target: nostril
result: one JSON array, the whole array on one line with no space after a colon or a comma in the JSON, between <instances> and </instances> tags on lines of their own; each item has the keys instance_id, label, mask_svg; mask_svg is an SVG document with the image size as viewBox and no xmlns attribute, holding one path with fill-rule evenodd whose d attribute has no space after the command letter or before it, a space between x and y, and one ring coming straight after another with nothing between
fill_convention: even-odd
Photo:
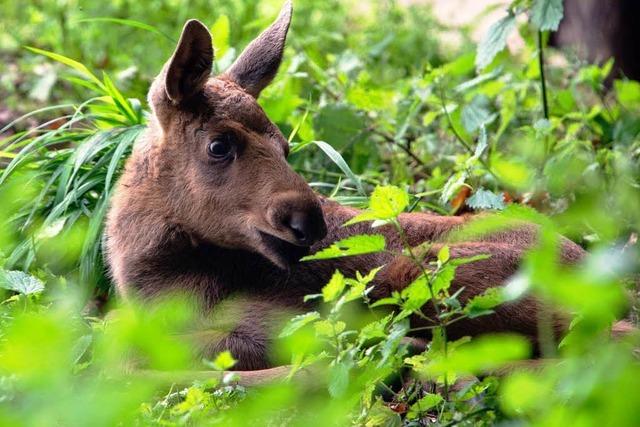
<instances>
[{"instance_id":1,"label":"nostril","mask_svg":"<svg viewBox=\"0 0 640 427\"><path fill-rule=\"evenodd\" d=\"M306 242L307 238L307 233L306 226L305 215L299 212L294 212L289 218L288 224L286 224L292 232L294 236L298 241L302 243Z\"/></svg>"}]
</instances>

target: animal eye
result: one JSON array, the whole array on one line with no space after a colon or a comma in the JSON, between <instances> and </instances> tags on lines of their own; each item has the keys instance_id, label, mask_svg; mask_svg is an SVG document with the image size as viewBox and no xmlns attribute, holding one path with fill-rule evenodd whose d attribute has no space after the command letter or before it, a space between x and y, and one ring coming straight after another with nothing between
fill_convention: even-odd
<instances>
[{"instance_id":1,"label":"animal eye","mask_svg":"<svg viewBox=\"0 0 640 427\"><path fill-rule=\"evenodd\" d=\"M225 160L231 158L235 153L236 147L233 136L229 134L223 134L212 141L208 144L207 149L209 156L217 160Z\"/></svg>"}]
</instances>

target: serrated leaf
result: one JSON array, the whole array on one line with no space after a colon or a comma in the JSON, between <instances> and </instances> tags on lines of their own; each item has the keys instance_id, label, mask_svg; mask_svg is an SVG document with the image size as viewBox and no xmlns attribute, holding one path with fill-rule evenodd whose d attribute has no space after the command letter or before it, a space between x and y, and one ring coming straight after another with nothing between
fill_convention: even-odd
<instances>
[{"instance_id":1,"label":"serrated leaf","mask_svg":"<svg viewBox=\"0 0 640 427\"><path fill-rule=\"evenodd\" d=\"M500 288L488 288L485 292L470 299L467 303L464 310L467 315L471 318L478 317L482 315L491 313L493 308L505 301L503 290Z\"/></svg>"},{"instance_id":2,"label":"serrated leaf","mask_svg":"<svg viewBox=\"0 0 640 427\"><path fill-rule=\"evenodd\" d=\"M291 335L306 325L320 318L320 314L314 311L301 315L296 316L289 321L289 322L283 329L279 335L280 339Z\"/></svg>"},{"instance_id":3,"label":"serrated leaf","mask_svg":"<svg viewBox=\"0 0 640 427\"><path fill-rule=\"evenodd\" d=\"M324 302L328 302L332 301L337 298L341 294L345 287L346 283L344 277L340 271L336 270L328 283L322 289L322 293Z\"/></svg>"},{"instance_id":4,"label":"serrated leaf","mask_svg":"<svg viewBox=\"0 0 640 427\"><path fill-rule=\"evenodd\" d=\"M448 290L455 276L456 268L456 264L452 262L444 266L433 278L432 281L432 286L433 292L437 295L442 291Z\"/></svg>"},{"instance_id":5,"label":"serrated leaf","mask_svg":"<svg viewBox=\"0 0 640 427\"><path fill-rule=\"evenodd\" d=\"M386 338L386 327L391 319L392 315L391 313L384 318L370 323L361 328L359 335L359 340L364 341L375 338Z\"/></svg>"},{"instance_id":6,"label":"serrated leaf","mask_svg":"<svg viewBox=\"0 0 640 427\"><path fill-rule=\"evenodd\" d=\"M345 223L344 226L366 221L382 221L382 225L387 221L395 218L402 213L409 203L409 196L407 192L395 186L377 186L371 196L368 209Z\"/></svg>"},{"instance_id":7,"label":"serrated leaf","mask_svg":"<svg viewBox=\"0 0 640 427\"><path fill-rule=\"evenodd\" d=\"M544 31L550 30L556 32L563 17L564 10L563 9L563 0L534 0L531 10L531 21L539 30Z\"/></svg>"},{"instance_id":8,"label":"serrated leaf","mask_svg":"<svg viewBox=\"0 0 640 427\"><path fill-rule=\"evenodd\" d=\"M515 15L509 13L508 15L502 18L493 24L491 26L477 48L476 61L475 61L477 69L481 70L487 67L492 62L496 55L506 47L506 39L515 27L516 19Z\"/></svg>"},{"instance_id":9,"label":"serrated leaf","mask_svg":"<svg viewBox=\"0 0 640 427\"><path fill-rule=\"evenodd\" d=\"M407 192L395 186L378 186L373 192L371 196L369 208L371 211L378 215L378 219L384 220L396 217L405 210L409 203L409 196Z\"/></svg>"},{"instance_id":10,"label":"serrated leaf","mask_svg":"<svg viewBox=\"0 0 640 427\"><path fill-rule=\"evenodd\" d=\"M400 302L399 297L395 296L391 296L393 297L388 297L380 299L371 304L370 307L374 308L379 306L388 305L398 305Z\"/></svg>"},{"instance_id":11,"label":"serrated leaf","mask_svg":"<svg viewBox=\"0 0 640 427\"><path fill-rule=\"evenodd\" d=\"M415 280L402 290L401 295L404 300L402 307L405 311L412 312L418 310L427 302L432 298L432 295L427 284L427 280L425 276L422 275Z\"/></svg>"},{"instance_id":12,"label":"serrated leaf","mask_svg":"<svg viewBox=\"0 0 640 427\"><path fill-rule=\"evenodd\" d=\"M9 271L0 269L0 288L1 288L16 292L23 295L28 295L38 293L44 290L44 284L41 280L21 271Z\"/></svg>"},{"instance_id":13,"label":"serrated leaf","mask_svg":"<svg viewBox=\"0 0 640 427\"><path fill-rule=\"evenodd\" d=\"M327 248L323 249L315 254L304 257L300 261L305 261L329 259L348 256L352 256L373 253L382 251L385 247L385 238L381 235L376 234L372 235L360 235L352 236L334 243Z\"/></svg>"},{"instance_id":14,"label":"serrated leaf","mask_svg":"<svg viewBox=\"0 0 640 427\"><path fill-rule=\"evenodd\" d=\"M501 210L505 209L504 198L502 194L496 194L490 191L480 188L469 198L468 198L466 202L468 206L475 210L492 209L497 210Z\"/></svg>"}]
</instances>

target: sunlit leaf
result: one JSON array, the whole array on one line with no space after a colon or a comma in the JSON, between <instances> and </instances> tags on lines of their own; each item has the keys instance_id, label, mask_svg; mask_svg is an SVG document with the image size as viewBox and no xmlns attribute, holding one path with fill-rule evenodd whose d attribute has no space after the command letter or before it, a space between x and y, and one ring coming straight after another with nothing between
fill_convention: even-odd
<instances>
[{"instance_id":1,"label":"sunlit leaf","mask_svg":"<svg viewBox=\"0 0 640 427\"><path fill-rule=\"evenodd\" d=\"M375 235L360 235L352 236L334 243L327 248L323 249L315 254L307 256L300 260L304 261L319 260L359 255L378 252L384 250L385 244L385 238L381 235L373 234Z\"/></svg>"},{"instance_id":2,"label":"sunlit leaf","mask_svg":"<svg viewBox=\"0 0 640 427\"><path fill-rule=\"evenodd\" d=\"M336 270L328 283L322 288L322 292L323 298L325 302L330 302L337 298L341 294L344 289L346 284L345 279L341 272Z\"/></svg>"},{"instance_id":3,"label":"sunlit leaf","mask_svg":"<svg viewBox=\"0 0 640 427\"><path fill-rule=\"evenodd\" d=\"M290 320L288 324L284 327L282 331L279 335L279 337L286 337L291 335L306 325L319 319L320 317L319 313L314 311L301 315L296 316Z\"/></svg>"}]
</instances>

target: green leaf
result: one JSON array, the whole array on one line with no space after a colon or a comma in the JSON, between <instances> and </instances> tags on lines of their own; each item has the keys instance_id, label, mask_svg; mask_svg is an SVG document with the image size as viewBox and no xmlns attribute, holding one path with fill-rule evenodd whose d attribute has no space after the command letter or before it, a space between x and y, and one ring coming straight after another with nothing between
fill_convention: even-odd
<instances>
[{"instance_id":1,"label":"green leaf","mask_svg":"<svg viewBox=\"0 0 640 427\"><path fill-rule=\"evenodd\" d=\"M443 264L447 262L449 260L450 256L450 252L449 247L446 245L439 250L437 257L439 261Z\"/></svg>"},{"instance_id":2,"label":"green leaf","mask_svg":"<svg viewBox=\"0 0 640 427\"><path fill-rule=\"evenodd\" d=\"M0 288L1 288L16 292L23 295L28 295L38 293L44 291L44 283L39 279L21 271L9 271L0 269Z\"/></svg>"},{"instance_id":3,"label":"green leaf","mask_svg":"<svg viewBox=\"0 0 640 427\"><path fill-rule=\"evenodd\" d=\"M343 363L339 363L332 366L329 373L329 384L328 388L329 394L333 397L340 397L344 395L347 389L349 382L349 372L350 368L347 364Z\"/></svg>"},{"instance_id":4,"label":"green leaf","mask_svg":"<svg viewBox=\"0 0 640 427\"><path fill-rule=\"evenodd\" d=\"M327 337L331 338L338 335L345 330L346 326L345 322L341 321L337 321L333 322L328 320L322 320L315 323L314 326L316 333L320 336Z\"/></svg>"},{"instance_id":5,"label":"green leaf","mask_svg":"<svg viewBox=\"0 0 640 427\"><path fill-rule=\"evenodd\" d=\"M93 82L98 87L105 91L105 89L101 81L83 64L79 62L64 56L55 53L32 47L25 47L30 51L42 55L46 56L71 68L77 71L85 77Z\"/></svg>"},{"instance_id":6,"label":"green leaf","mask_svg":"<svg viewBox=\"0 0 640 427\"><path fill-rule=\"evenodd\" d=\"M337 298L341 294L345 287L346 282L344 277L340 271L336 270L328 283L322 289L323 300L326 302L330 302Z\"/></svg>"},{"instance_id":7,"label":"green leaf","mask_svg":"<svg viewBox=\"0 0 640 427\"><path fill-rule=\"evenodd\" d=\"M407 415L409 419L414 419L419 417L427 411L433 408L442 402L443 398L438 394L426 393L425 396L420 399L411 406Z\"/></svg>"},{"instance_id":8,"label":"green leaf","mask_svg":"<svg viewBox=\"0 0 640 427\"><path fill-rule=\"evenodd\" d=\"M493 24L488 30L488 31L478 46L476 57L476 67L480 70L484 69L492 62L496 55L506 47L506 39L515 27L516 23L516 18L514 14L510 13L509 14Z\"/></svg>"},{"instance_id":9,"label":"green leaf","mask_svg":"<svg viewBox=\"0 0 640 427\"><path fill-rule=\"evenodd\" d=\"M401 291L401 295L404 300L402 307L408 314L418 310L427 302L432 298L432 295L427 284L427 280L425 276L421 275Z\"/></svg>"},{"instance_id":10,"label":"green leaf","mask_svg":"<svg viewBox=\"0 0 640 427\"><path fill-rule=\"evenodd\" d=\"M226 371L235 365L236 361L232 355L229 351L223 351L217 355L214 361L213 360L213 365L216 370L222 371Z\"/></svg>"},{"instance_id":11,"label":"green leaf","mask_svg":"<svg viewBox=\"0 0 640 427\"><path fill-rule=\"evenodd\" d=\"M340 153L334 149L331 145L324 141L313 141L313 143L321 149L342 171L356 186L360 194L365 195L365 191L360 179L350 168Z\"/></svg>"},{"instance_id":12,"label":"green leaf","mask_svg":"<svg viewBox=\"0 0 640 427\"><path fill-rule=\"evenodd\" d=\"M499 210L503 210L505 207L504 198L502 194L496 194L490 191L480 188L469 198L468 198L466 202L468 206L475 210L492 209Z\"/></svg>"},{"instance_id":13,"label":"green leaf","mask_svg":"<svg viewBox=\"0 0 640 427\"><path fill-rule=\"evenodd\" d=\"M407 192L395 186L377 186L371 196L368 210L358 215L345 223L345 225L349 225L364 221L383 220L383 221L393 219L402 213L409 204L409 196Z\"/></svg>"},{"instance_id":14,"label":"green leaf","mask_svg":"<svg viewBox=\"0 0 640 427\"><path fill-rule=\"evenodd\" d=\"M455 173L451 176L445 184L443 188L441 193L440 200L443 203L447 203L464 184L468 176L466 169Z\"/></svg>"},{"instance_id":15,"label":"green leaf","mask_svg":"<svg viewBox=\"0 0 640 427\"><path fill-rule=\"evenodd\" d=\"M424 368L426 374L439 375L449 371L460 374L469 373L474 374L497 368L507 363L526 358L530 355L531 345L527 339L521 336L513 334L495 334L480 336L448 353L446 357L443 355L435 359Z\"/></svg>"},{"instance_id":16,"label":"green leaf","mask_svg":"<svg viewBox=\"0 0 640 427\"><path fill-rule=\"evenodd\" d=\"M548 31L546 30L556 31L563 17L563 0L535 0L531 9L531 21L535 27L542 31Z\"/></svg>"},{"instance_id":17,"label":"green leaf","mask_svg":"<svg viewBox=\"0 0 640 427\"><path fill-rule=\"evenodd\" d=\"M395 186L382 186L375 189L371 196L369 209L378 215L378 219L390 219L398 216L409 205L409 196L407 192Z\"/></svg>"},{"instance_id":18,"label":"green leaf","mask_svg":"<svg viewBox=\"0 0 640 427\"><path fill-rule=\"evenodd\" d=\"M107 17L98 17L94 18L90 18L80 19L76 22L99 22L112 23L127 26L134 28L139 29L153 33L161 36L165 38L173 44L177 43L173 38L153 26L139 21L128 19L115 18Z\"/></svg>"},{"instance_id":19,"label":"green leaf","mask_svg":"<svg viewBox=\"0 0 640 427\"><path fill-rule=\"evenodd\" d=\"M296 316L290 320L288 324L284 327L282 331L279 335L280 338L283 338L292 335L297 331L306 325L320 318L320 314L314 311L301 315Z\"/></svg>"},{"instance_id":20,"label":"green leaf","mask_svg":"<svg viewBox=\"0 0 640 427\"><path fill-rule=\"evenodd\" d=\"M467 315L471 318L473 318L492 313L494 308L505 301L503 290L500 288L488 288L485 292L470 299L467 303L464 310Z\"/></svg>"},{"instance_id":21,"label":"green leaf","mask_svg":"<svg viewBox=\"0 0 640 427\"><path fill-rule=\"evenodd\" d=\"M359 255L383 251L385 247L385 238L381 235L375 234L373 235L360 235L352 236L334 243L327 248L323 249L315 254L304 257L300 261L305 261L329 259L342 257Z\"/></svg>"},{"instance_id":22,"label":"green leaf","mask_svg":"<svg viewBox=\"0 0 640 427\"><path fill-rule=\"evenodd\" d=\"M433 291L437 296L440 292L448 290L455 276L456 268L456 264L454 259L452 262L446 265L433 277L432 282L432 287Z\"/></svg>"},{"instance_id":23,"label":"green leaf","mask_svg":"<svg viewBox=\"0 0 640 427\"><path fill-rule=\"evenodd\" d=\"M622 105L629 109L636 109L640 108L640 83L636 81L630 80L615 80L614 85L615 91L617 98Z\"/></svg>"},{"instance_id":24,"label":"green leaf","mask_svg":"<svg viewBox=\"0 0 640 427\"><path fill-rule=\"evenodd\" d=\"M386 328L392 318L392 314L390 314L385 317L379 320L370 323L361 328L359 335L359 339L363 342L375 338L385 338L387 334L386 332Z\"/></svg>"},{"instance_id":25,"label":"green leaf","mask_svg":"<svg viewBox=\"0 0 640 427\"><path fill-rule=\"evenodd\" d=\"M483 95L478 95L473 98L471 102L463 107L461 115L461 121L466 131L470 133L474 132L492 122L498 116L495 114L491 114L489 107L489 99Z\"/></svg>"}]
</instances>

